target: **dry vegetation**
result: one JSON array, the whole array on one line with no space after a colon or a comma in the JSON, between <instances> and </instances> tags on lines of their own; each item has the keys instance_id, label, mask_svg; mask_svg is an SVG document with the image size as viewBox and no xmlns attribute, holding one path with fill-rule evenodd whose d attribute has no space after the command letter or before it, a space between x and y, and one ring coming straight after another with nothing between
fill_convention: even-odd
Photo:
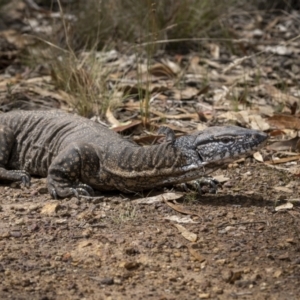
<instances>
[{"instance_id":1,"label":"dry vegetation","mask_svg":"<svg viewBox=\"0 0 300 300\"><path fill-rule=\"evenodd\" d=\"M215 37L228 36L227 29L224 25L225 18L235 2L234 0L221 1L197 1L193 0L177 1L153 1L149 0L137 1L130 0L124 1L113 0L109 1L97 1L91 0L71 5L58 0L55 4L62 18L57 21L53 20L53 30L57 29L57 34L41 38L39 46L30 52L30 58L35 63L48 62L53 81L57 88L62 89L75 97L71 103L79 114L86 116L90 116L94 114L104 113L108 107L110 101L115 95L114 91L108 90L106 85L108 74L116 71L116 66L112 69L106 68L103 73L102 66L103 60L99 59L99 50L119 49L123 54L136 56L136 62L144 60L148 70L154 59L162 50L188 52L202 48L201 43L202 39L207 40L208 36ZM147 107L150 100L150 94L147 88L145 102ZM138 91L141 102L144 94ZM118 85L114 85L114 89L118 89ZM135 64L131 68L139 67ZM136 79L140 80L139 73ZM116 58L107 57L108 60Z\"/></svg>"},{"instance_id":2,"label":"dry vegetation","mask_svg":"<svg viewBox=\"0 0 300 300\"><path fill-rule=\"evenodd\" d=\"M252 158L236 162L217 174L222 186L218 194L201 197L195 193L186 194L182 203L147 198L148 194L136 195L133 202L119 194L104 195L102 200L67 199L52 201L43 191L45 181L35 178L30 189L0 186L0 299L13 299L270 299L298 299L300 291L299 188L300 115L299 110L300 86L299 43L300 17L298 0L254 1L238 0L181 0L97 0L78 1L60 0L0 0L0 110L56 108L77 113L105 123L117 132L130 136L140 144L151 144L158 138L153 132L164 122L179 135L216 124L232 124L265 131L270 133L272 144Z\"/></svg>"}]
</instances>

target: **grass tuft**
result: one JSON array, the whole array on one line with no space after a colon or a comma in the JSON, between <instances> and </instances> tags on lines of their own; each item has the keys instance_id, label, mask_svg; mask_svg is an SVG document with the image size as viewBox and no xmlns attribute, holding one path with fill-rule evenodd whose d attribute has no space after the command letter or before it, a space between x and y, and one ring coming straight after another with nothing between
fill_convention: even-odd
<instances>
[{"instance_id":1,"label":"grass tuft","mask_svg":"<svg viewBox=\"0 0 300 300\"><path fill-rule=\"evenodd\" d=\"M105 45L117 46L123 43L146 43L150 41L165 41L165 43L157 43L157 48L176 48L185 46L187 42L168 43L169 40L180 39L190 40L190 44L193 39L205 36L210 32L215 31L222 28L219 21L226 13L231 5L237 0L228 0L224 1L212 0L184 0L180 1L170 0L161 1L157 0L113 0L101 1L91 0L86 2L80 2L78 9L80 13L74 28L77 38L78 46L86 45L93 46L97 45L97 49L102 49Z\"/></svg>"}]
</instances>

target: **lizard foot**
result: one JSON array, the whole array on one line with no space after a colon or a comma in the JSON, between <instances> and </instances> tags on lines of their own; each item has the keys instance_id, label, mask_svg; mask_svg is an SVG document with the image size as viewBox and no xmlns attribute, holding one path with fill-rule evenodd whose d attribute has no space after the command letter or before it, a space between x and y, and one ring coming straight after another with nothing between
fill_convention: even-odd
<instances>
[{"instance_id":1,"label":"lizard foot","mask_svg":"<svg viewBox=\"0 0 300 300\"><path fill-rule=\"evenodd\" d=\"M2 179L12 181L20 181L25 187L29 187L30 185L31 179L30 174L23 170L7 170L3 168L0 168L0 179Z\"/></svg>"},{"instance_id":2,"label":"lizard foot","mask_svg":"<svg viewBox=\"0 0 300 300\"><path fill-rule=\"evenodd\" d=\"M50 194L54 199L70 197L70 196L74 196L79 199L81 195L86 196L92 196L94 195L94 191L93 188L88 185L84 184L79 184L75 187L69 188L57 188L51 187L53 188L48 188Z\"/></svg>"},{"instance_id":3,"label":"lizard foot","mask_svg":"<svg viewBox=\"0 0 300 300\"><path fill-rule=\"evenodd\" d=\"M205 177L185 183L180 184L180 186L183 190L188 191L192 190L197 191L201 196L204 192L202 188L206 186L210 187L209 188L209 193L216 194L217 192L219 182L215 179L211 177Z\"/></svg>"},{"instance_id":4,"label":"lizard foot","mask_svg":"<svg viewBox=\"0 0 300 300\"><path fill-rule=\"evenodd\" d=\"M31 181L31 176L26 172L25 171L21 171L21 180L22 184L26 187L30 187Z\"/></svg>"}]
</instances>

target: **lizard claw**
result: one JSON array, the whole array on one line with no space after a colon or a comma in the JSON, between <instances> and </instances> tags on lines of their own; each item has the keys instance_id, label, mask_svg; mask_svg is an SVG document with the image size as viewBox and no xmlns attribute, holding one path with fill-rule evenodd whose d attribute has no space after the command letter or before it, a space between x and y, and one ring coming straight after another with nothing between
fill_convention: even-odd
<instances>
[{"instance_id":1,"label":"lizard claw","mask_svg":"<svg viewBox=\"0 0 300 300\"><path fill-rule=\"evenodd\" d=\"M77 190L78 189L72 188L70 188L71 191L74 196L78 199L80 198L79 195L79 194Z\"/></svg>"},{"instance_id":2,"label":"lizard claw","mask_svg":"<svg viewBox=\"0 0 300 300\"><path fill-rule=\"evenodd\" d=\"M94 194L94 190L88 185L84 184L80 184L75 188L71 188L72 193L75 197L79 199L80 197L80 195L89 196L87 197L95 195Z\"/></svg>"},{"instance_id":3,"label":"lizard claw","mask_svg":"<svg viewBox=\"0 0 300 300\"><path fill-rule=\"evenodd\" d=\"M77 193L81 195L88 196L90 196L89 192L83 188L76 188Z\"/></svg>"},{"instance_id":4,"label":"lizard claw","mask_svg":"<svg viewBox=\"0 0 300 300\"><path fill-rule=\"evenodd\" d=\"M58 199L58 196L56 191L53 187L50 191L50 194L52 197L53 198L56 200Z\"/></svg>"},{"instance_id":5,"label":"lizard claw","mask_svg":"<svg viewBox=\"0 0 300 300\"><path fill-rule=\"evenodd\" d=\"M93 190L90 186L83 184L79 184L78 186L70 188L65 188L63 189L59 187L47 186L50 194L54 199L63 198L67 197L74 196L79 200L81 195L87 196L89 197L94 195L94 191Z\"/></svg>"},{"instance_id":6,"label":"lizard claw","mask_svg":"<svg viewBox=\"0 0 300 300\"><path fill-rule=\"evenodd\" d=\"M30 183L31 179L30 175L26 173L25 173L21 176L21 180L22 184L26 187L30 187Z\"/></svg>"},{"instance_id":7,"label":"lizard claw","mask_svg":"<svg viewBox=\"0 0 300 300\"><path fill-rule=\"evenodd\" d=\"M94 196L95 193L94 192L93 188L90 186L86 184L81 183L77 186L77 190L80 189L80 192L86 195L86 193L90 194L87 196ZM84 193L83 191L84 189Z\"/></svg>"}]
</instances>

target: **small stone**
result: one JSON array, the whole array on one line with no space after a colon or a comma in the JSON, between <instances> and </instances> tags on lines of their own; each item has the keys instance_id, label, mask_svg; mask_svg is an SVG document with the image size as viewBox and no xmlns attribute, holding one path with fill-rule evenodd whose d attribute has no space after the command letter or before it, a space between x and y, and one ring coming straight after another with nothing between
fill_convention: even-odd
<instances>
[{"instance_id":1,"label":"small stone","mask_svg":"<svg viewBox=\"0 0 300 300\"><path fill-rule=\"evenodd\" d=\"M282 272L282 270L276 270L273 275L274 278L279 278L281 276Z\"/></svg>"},{"instance_id":2,"label":"small stone","mask_svg":"<svg viewBox=\"0 0 300 300\"><path fill-rule=\"evenodd\" d=\"M10 236L10 232L8 231L5 232L0 235L0 238L9 238Z\"/></svg>"},{"instance_id":3,"label":"small stone","mask_svg":"<svg viewBox=\"0 0 300 300\"><path fill-rule=\"evenodd\" d=\"M72 259L72 257L70 253L68 252L69 253L65 253L62 257L62 261L66 262Z\"/></svg>"},{"instance_id":4,"label":"small stone","mask_svg":"<svg viewBox=\"0 0 300 300\"><path fill-rule=\"evenodd\" d=\"M39 225L36 223L32 223L34 224L31 224L28 228L29 231L34 232L32 231L37 231L39 229Z\"/></svg>"},{"instance_id":5,"label":"small stone","mask_svg":"<svg viewBox=\"0 0 300 300\"><path fill-rule=\"evenodd\" d=\"M132 270L136 269L141 265L137 262L122 262L120 265L120 267L123 267L128 270Z\"/></svg>"},{"instance_id":6,"label":"small stone","mask_svg":"<svg viewBox=\"0 0 300 300\"><path fill-rule=\"evenodd\" d=\"M227 232L235 229L235 227L231 226L226 226L224 230Z\"/></svg>"},{"instance_id":7,"label":"small stone","mask_svg":"<svg viewBox=\"0 0 300 300\"><path fill-rule=\"evenodd\" d=\"M114 280L114 284L122 285L120 284L122 284L122 280L119 278L115 278Z\"/></svg>"},{"instance_id":8,"label":"small stone","mask_svg":"<svg viewBox=\"0 0 300 300\"><path fill-rule=\"evenodd\" d=\"M223 289L217 286L214 286L212 289L212 291L216 294L221 295L219 294L223 294Z\"/></svg>"},{"instance_id":9,"label":"small stone","mask_svg":"<svg viewBox=\"0 0 300 300\"><path fill-rule=\"evenodd\" d=\"M222 278L225 282L229 282L233 274L234 273L230 270L222 270L221 274Z\"/></svg>"},{"instance_id":10,"label":"small stone","mask_svg":"<svg viewBox=\"0 0 300 300\"><path fill-rule=\"evenodd\" d=\"M34 190L30 192L30 196L37 196L39 194L38 190L34 189L36 190Z\"/></svg>"},{"instance_id":11,"label":"small stone","mask_svg":"<svg viewBox=\"0 0 300 300\"><path fill-rule=\"evenodd\" d=\"M262 35L264 34L263 31L260 29L255 29L252 31L253 37L259 38L258 37L264 36Z\"/></svg>"},{"instance_id":12,"label":"small stone","mask_svg":"<svg viewBox=\"0 0 300 300\"><path fill-rule=\"evenodd\" d=\"M103 202L104 198L104 196L98 196L96 197L92 197L92 201L90 201L94 204L98 204Z\"/></svg>"},{"instance_id":13,"label":"small stone","mask_svg":"<svg viewBox=\"0 0 300 300\"><path fill-rule=\"evenodd\" d=\"M300 264L300 258L296 258L293 262L293 264Z\"/></svg>"},{"instance_id":14,"label":"small stone","mask_svg":"<svg viewBox=\"0 0 300 300\"><path fill-rule=\"evenodd\" d=\"M226 259L220 259L216 261L217 264L222 266L223 265L226 263Z\"/></svg>"},{"instance_id":15,"label":"small stone","mask_svg":"<svg viewBox=\"0 0 300 300\"><path fill-rule=\"evenodd\" d=\"M11 238L12 237L18 238L22 236L22 233L19 231L11 231L10 234Z\"/></svg>"},{"instance_id":16,"label":"small stone","mask_svg":"<svg viewBox=\"0 0 300 300\"><path fill-rule=\"evenodd\" d=\"M206 291L207 289L211 287L211 282L207 280L206 280L200 284L200 287L202 291Z\"/></svg>"},{"instance_id":17,"label":"small stone","mask_svg":"<svg viewBox=\"0 0 300 300\"><path fill-rule=\"evenodd\" d=\"M40 194L48 194L48 189L45 187L41 187L37 189L37 192Z\"/></svg>"},{"instance_id":18,"label":"small stone","mask_svg":"<svg viewBox=\"0 0 300 300\"><path fill-rule=\"evenodd\" d=\"M254 283L250 280L237 280L234 282L235 286L242 288L249 288L251 284L252 286L253 284Z\"/></svg>"},{"instance_id":19,"label":"small stone","mask_svg":"<svg viewBox=\"0 0 300 300\"><path fill-rule=\"evenodd\" d=\"M101 280L100 283L104 285L113 285L114 283L114 279L112 278L105 278Z\"/></svg>"},{"instance_id":20,"label":"small stone","mask_svg":"<svg viewBox=\"0 0 300 300\"><path fill-rule=\"evenodd\" d=\"M200 295L199 293L199 298L202 299L209 299L210 298L210 294L208 293L201 293Z\"/></svg>"},{"instance_id":21,"label":"small stone","mask_svg":"<svg viewBox=\"0 0 300 300\"><path fill-rule=\"evenodd\" d=\"M129 255L133 256L138 254L140 253L138 249L130 247L131 248L126 248L125 251L126 254Z\"/></svg>"},{"instance_id":22,"label":"small stone","mask_svg":"<svg viewBox=\"0 0 300 300\"><path fill-rule=\"evenodd\" d=\"M172 254L176 257L181 257L181 253L179 252L175 252Z\"/></svg>"},{"instance_id":23,"label":"small stone","mask_svg":"<svg viewBox=\"0 0 300 300\"><path fill-rule=\"evenodd\" d=\"M50 216L56 214L56 213L60 208L61 207L59 201L53 201L46 203L43 207L41 211L41 214L44 214Z\"/></svg>"},{"instance_id":24,"label":"small stone","mask_svg":"<svg viewBox=\"0 0 300 300\"><path fill-rule=\"evenodd\" d=\"M233 283L241 278L242 272L243 271L235 271L237 272L233 272L232 277L230 279L230 283Z\"/></svg>"},{"instance_id":25,"label":"small stone","mask_svg":"<svg viewBox=\"0 0 300 300\"><path fill-rule=\"evenodd\" d=\"M286 254L283 254L279 256L278 257L279 260L290 260L289 254L288 253L284 253Z\"/></svg>"},{"instance_id":26,"label":"small stone","mask_svg":"<svg viewBox=\"0 0 300 300\"><path fill-rule=\"evenodd\" d=\"M261 290L265 290L267 288L267 284L268 283L265 282L261 283L260 288Z\"/></svg>"}]
</instances>

